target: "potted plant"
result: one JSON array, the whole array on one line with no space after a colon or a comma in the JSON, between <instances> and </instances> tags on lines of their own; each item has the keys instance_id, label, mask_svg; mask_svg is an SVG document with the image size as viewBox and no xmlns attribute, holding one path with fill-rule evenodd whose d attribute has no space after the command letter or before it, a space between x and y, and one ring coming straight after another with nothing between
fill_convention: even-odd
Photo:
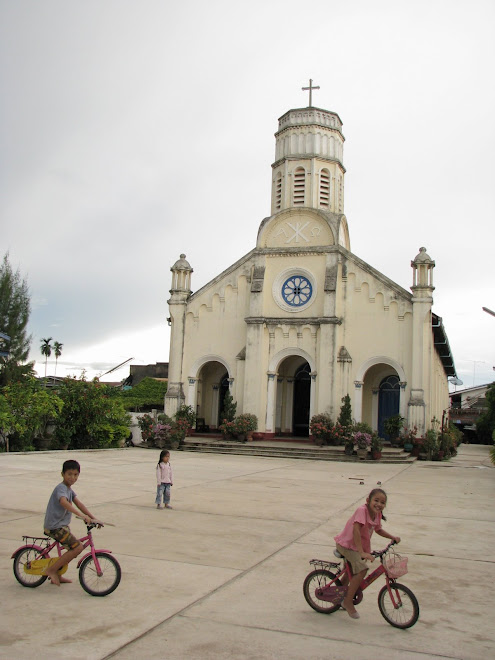
<instances>
[{"instance_id":1,"label":"potted plant","mask_svg":"<svg viewBox=\"0 0 495 660\"><path fill-rule=\"evenodd\" d=\"M167 447L169 443L170 437L170 432L172 428L170 425L159 422L152 427L152 431L154 442L154 446L161 449Z\"/></svg>"},{"instance_id":2,"label":"potted plant","mask_svg":"<svg viewBox=\"0 0 495 660\"><path fill-rule=\"evenodd\" d=\"M235 424L234 420L230 421L224 418L222 422L218 427L225 441L236 437Z\"/></svg>"},{"instance_id":3,"label":"potted plant","mask_svg":"<svg viewBox=\"0 0 495 660\"><path fill-rule=\"evenodd\" d=\"M379 433L374 432L371 436L371 453L373 460L378 460L382 457L383 439L377 434Z\"/></svg>"},{"instance_id":4,"label":"potted plant","mask_svg":"<svg viewBox=\"0 0 495 660\"><path fill-rule=\"evenodd\" d=\"M243 413L236 417L234 421L234 431L236 436L238 440L243 441L247 439L252 439L252 433L257 430L258 421L256 415L249 413Z\"/></svg>"},{"instance_id":5,"label":"potted plant","mask_svg":"<svg viewBox=\"0 0 495 660\"><path fill-rule=\"evenodd\" d=\"M399 439L401 430L403 426L405 420L399 413L388 418L384 423L384 429L386 433L389 437L392 447L398 447L400 443Z\"/></svg>"},{"instance_id":6,"label":"potted plant","mask_svg":"<svg viewBox=\"0 0 495 660\"><path fill-rule=\"evenodd\" d=\"M342 404L337 422L343 429L346 436L350 434L352 430L352 413L351 402L349 394L346 394L341 400Z\"/></svg>"},{"instance_id":7,"label":"potted plant","mask_svg":"<svg viewBox=\"0 0 495 660\"><path fill-rule=\"evenodd\" d=\"M433 455L438 451L438 432L434 429L429 429L426 433L422 443L422 449L419 456L421 458L424 460L431 460Z\"/></svg>"},{"instance_id":8,"label":"potted plant","mask_svg":"<svg viewBox=\"0 0 495 660\"><path fill-rule=\"evenodd\" d=\"M321 413L313 416L310 422L310 432L313 437L315 444L321 446L327 443L329 435L329 429L333 426L332 421L329 415L325 413Z\"/></svg>"},{"instance_id":9,"label":"potted plant","mask_svg":"<svg viewBox=\"0 0 495 660\"><path fill-rule=\"evenodd\" d=\"M368 433L359 431L354 434L354 441L358 458L362 459L366 458L371 445L372 436Z\"/></svg>"},{"instance_id":10,"label":"potted plant","mask_svg":"<svg viewBox=\"0 0 495 660\"><path fill-rule=\"evenodd\" d=\"M351 456L354 452L354 438L352 434L347 436L346 437L344 443L344 451L345 455L347 455Z\"/></svg>"},{"instance_id":11,"label":"potted plant","mask_svg":"<svg viewBox=\"0 0 495 660\"><path fill-rule=\"evenodd\" d=\"M154 443L153 431L152 431L155 421L153 417L147 413L142 416L137 418L138 425L141 431L141 436L144 442L147 442L148 446L152 447Z\"/></svg>"},{"instance_id":12,"label":"potted plant","mask_svg":"<svg viewBox=\"0 0 495 660\"><path fill-rule=\"evenodd\" d=\"M417 431L417 426L415 426L410 428L404 427L403 432L403 446L404 450L408 452L412 452L414 445L414 441L416 437Z\"/></svg>"}]
</instances>

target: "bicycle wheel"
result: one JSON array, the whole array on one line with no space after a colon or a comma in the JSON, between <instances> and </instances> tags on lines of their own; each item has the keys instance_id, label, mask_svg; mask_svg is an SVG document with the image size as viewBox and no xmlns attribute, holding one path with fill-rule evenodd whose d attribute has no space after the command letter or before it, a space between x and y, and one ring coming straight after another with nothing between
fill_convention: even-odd
<instances>
[{"instance_id":1,"label":"bicycle wheel","mask_svg":"<svg viewBox=\"0 0 495 660\"><path fill-rule=\"evenodd\" d=\"M39 586L47 580L47 576L41 575L37 575L26 573L24 567L29 565L33 561L41 557L40 551L36 548L32 547L27 547L18 551L13 560L13 570L15 577L20 584L25 587L34 588Z\"/></svg>"},{"instance_id":2,"label":"bicycle wheel","mask_svg":"<svg viewBox=\"0 0 495 660\"><path fill-rule=\"evenodd\" d=\"M413 592L408 588L398 583L391 583L390 585L395 603L395 607L392 601L386 585L381 589L378 596L378 604L380 612L387 622L391 625L401 629L405 629L414 625L417 621L419 617L419 604Z\"/></svg>"},{"instance_id":3,"label":"bicycle wheel","mask_svg":"<svg viewBox=\"0 0 495 660\"><path fill-rule=\"evenodd\" d=\"M102 575L98 575L93 557L91 554L83 560L80 566L79 573L79 580L82 587L86 592L93 596L105 596L113 592L119 584L121 579L121 569L117 560L112 556L103 552L96 552Z\"/></svg>"},{"instance_id":4,"label":"bicycle wheel","mask_svg":"<svg viewBox=\"0 0 495 660\"><path fill-rule=\"evenodd\" d=\"M328 614L335 612L340 608L340 604L336 604L320 599L317 594L317 591L334 581L336 586L340 586L341 582L337 579L335 574L325 569L316 569L308 574L305 579L303 585L303 590L304 596L307 602L312 608L318 612Z\"/></svg>"}]
</instances>

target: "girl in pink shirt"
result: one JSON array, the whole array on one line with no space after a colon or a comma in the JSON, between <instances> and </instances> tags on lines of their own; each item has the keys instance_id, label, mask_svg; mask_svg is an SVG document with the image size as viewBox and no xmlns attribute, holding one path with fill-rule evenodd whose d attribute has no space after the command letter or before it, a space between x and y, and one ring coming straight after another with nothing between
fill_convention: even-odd
<instances>
[{"instance_id":1,"label":"girl in pink shirt","mask_svg":"<svg viewBox=\"0 0 495 660\"><path fill-rule=\"evenodd\" d=\"M358 619L359 615L354 607L353 598L368 569L365 561L373 562L375 558L371 553L371 536L374 530L380 536L399 542L400 538L387 532L382 528L381 521L386 520L382 513L387 501L387 495L381 488L375 488L369 494L365 504L361 505L347 522L342 533L334 537L337 545L337 550L347 559L351 566L353 575L348 587L342 606L348 613L351 618ZM346 581L347 577L342 578L342 585Z\"/></svg>"},{"instance_id":2,"label":"girl in pink shirt","mask_svg":"<svg viewBox=\"0 0 495 660\"><path fill-rule=\"evenodd\" d=\"M172 468L169 461L170 457L170 452L167 450L161 450L160 457L156 469L157 492L155 502L157 510L161 508L161 502L163 497L164 507L170 509L171 509L170 500L170 488L173 484L173 477Z\"/></svg>"}]
</instances>

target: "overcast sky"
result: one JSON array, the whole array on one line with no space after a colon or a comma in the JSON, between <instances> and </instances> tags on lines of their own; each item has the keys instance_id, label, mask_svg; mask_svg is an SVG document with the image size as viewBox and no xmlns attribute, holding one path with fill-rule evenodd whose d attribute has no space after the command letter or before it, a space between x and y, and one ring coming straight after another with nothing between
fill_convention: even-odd
<instances>
[{"instance_id":1,"label":"overcast sky","mask_svg":"<svg viewBox=\"0 0 495 660\"><path fill-rule=\"evenodd\" d=\"M11 263L27 277L32 297L30 331L33 335L31 355L41 376L45 365L39 350L41 338L50 336L64 345L56 374L101 374L129 358L136 365L168 360L169 334L166 320L172 265L183 251L194 270L192 284L195 291L254 247L260 222L270 213L271 172L278 118L291 108L306 107L309 97L301 89L310 79L321 88L313 94L313 105L337 112L344 123L345 207L353 252L406 289L412 285L411 261L423 245L436 263L433 311L443 318L459 375L466 387L495 380L495 318L482 311L482 305L495 310L494 262L495 44L495 3L491 0L340 1L211 0L0 0L0 176L1 258L8 249ZM128 365L102 380L120 380L129 373ZM54 374L53 356L47 373Z\"/></svg>"}]
</instances>

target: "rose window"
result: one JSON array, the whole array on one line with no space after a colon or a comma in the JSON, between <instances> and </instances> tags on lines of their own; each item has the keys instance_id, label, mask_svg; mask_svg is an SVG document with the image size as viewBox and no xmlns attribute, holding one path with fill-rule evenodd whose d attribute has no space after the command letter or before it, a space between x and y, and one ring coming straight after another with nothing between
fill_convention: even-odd
<instances>
[{"instance_id":1,"label":"rose window","mask_svg":"<svg viewBox=\"0 0 495 660\"><path fill-rule=\"evenodd\" d=\"M287 279L284 283L281 291L284 302L293 307L299 307L305 305L310 299L312 295L312 286L310 282L305 276L296 275Z\"/></svg>"}]
</instances>

